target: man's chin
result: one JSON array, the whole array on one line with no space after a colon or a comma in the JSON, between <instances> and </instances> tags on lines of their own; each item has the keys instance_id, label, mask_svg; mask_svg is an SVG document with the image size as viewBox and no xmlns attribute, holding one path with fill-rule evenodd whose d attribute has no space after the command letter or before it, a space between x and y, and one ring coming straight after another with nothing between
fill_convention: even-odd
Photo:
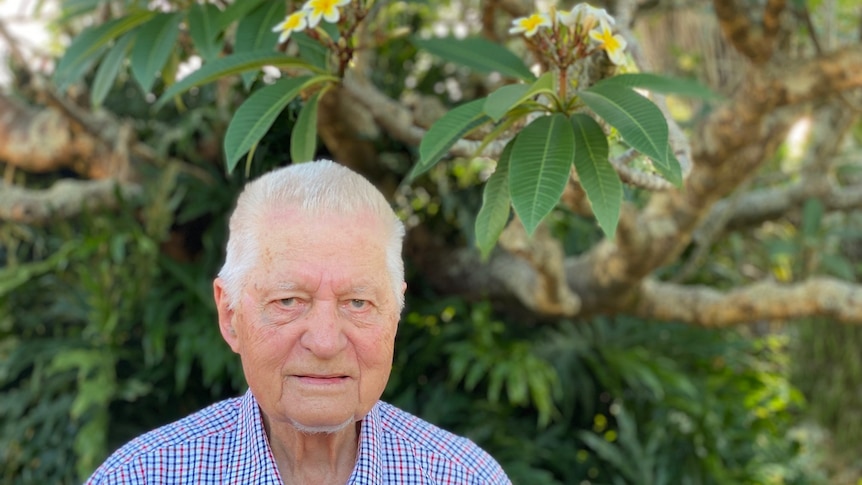
<instances>
[{"instance_id":1,"label":"man's chin","mask_svg":"<svg viewBox=\"0 0 862 485\"><path fill-rule=\"evenodd\" d=\"M352 416L342 423L333 425L318 425L312 426L291 420L291 425L300 432L306 434L335 434L344 430L355 423L355 419Z\"/></svg>"}]
</instances>

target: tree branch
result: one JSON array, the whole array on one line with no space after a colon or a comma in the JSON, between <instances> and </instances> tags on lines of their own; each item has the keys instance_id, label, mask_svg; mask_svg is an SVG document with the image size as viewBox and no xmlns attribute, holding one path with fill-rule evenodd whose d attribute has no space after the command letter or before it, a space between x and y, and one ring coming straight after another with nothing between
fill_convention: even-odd
<instances>
[{"instance_id":1,"label":"tree branch","mask_svg":"<svg viewBox=\"0 0 862 485\"><path fill-rule=\"evenodd\" d=\"M784 320L817 317L850 324L862 324L862 286L831 278L815 278L795 284L781 284L773 282L762 282L725 292L702 286L683 286L650 280L644 280L636 303L627 309L633 314L641 318L680 322L709 327L725 327L765 320Z\"/></svg>"},{"instance_id":2,"label":"tree branch","mask_svg":"<svg viewBox=\"0 0 862 485\"><path fill-rule=\"evenodd\" d=\"M124 199L138 198L143 192L140 186L128 183L120 184L114 179L86 180L63 179L55 183L49 190L33 190L4 184L0 185L0 220L4 220L35 225L42 225L58 218L70 217L80 213L82 209L114 209L119 201L118 194Z\"/></svg>"}]
</instances>

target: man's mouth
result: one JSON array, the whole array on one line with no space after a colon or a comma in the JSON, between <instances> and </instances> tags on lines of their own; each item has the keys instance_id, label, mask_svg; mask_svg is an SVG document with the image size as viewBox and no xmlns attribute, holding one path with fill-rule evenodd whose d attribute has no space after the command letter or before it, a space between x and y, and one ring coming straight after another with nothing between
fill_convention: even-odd
<instances>
[{"instance_id":1,"label":"man's mouth","mask_svg":"<svg viewBox=\"0 0 862 485\"><path fill-rule=\"evenodd\" d=\"M328 384L336 384L344 382L348 380L349 376L337 374L319 375L314 374L302 375L298 374L293 377L295 377L302 382L310 384L315 384L319 385Z\"/></svg>"}]
</instances>

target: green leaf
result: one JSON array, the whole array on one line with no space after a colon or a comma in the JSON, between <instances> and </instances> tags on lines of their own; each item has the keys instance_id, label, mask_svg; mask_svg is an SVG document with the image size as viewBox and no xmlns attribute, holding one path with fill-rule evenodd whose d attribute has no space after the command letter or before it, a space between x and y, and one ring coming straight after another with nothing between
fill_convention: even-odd
<instances>
[{"instance_id":1,"label":"green leaf","mask_svg":"<svg viewBox=\"0 0 862 485\"><path fill-rule=\"evenodd\" d=\"M116 79L125 60L134 37L133 33L127 33L118 40L99 65L95 74L91 91L91 104L95 107L100 106L107 96L113 86Z\"/></svg>"},{"instance_id":2,"label":"green leaf","mask_svg":"<svg viewBox=\"0 0 862 485\"><path fill-rule=\"evenodd\" d=\"M591 432L582 431L577 433L579 438L599 456L628 478L637 477L637 474L630 462L628 458L623 455L620 449L617 445L611 443Z\"/></svg>"},{"instance_id":3,"label":"green leaf","mask_svg":"<svg viewBox=\"0 0 862 485\"><path fill-rule=\"evenodd\" d=\"M155 104L157 110L168 100L175 96L180 94L193 87L209 83L226 76L238 74L246 71L259 69L264 66L270 65L281 68L288 67L303 69L322 74L322 71L302 60L269 50L238 53L204 64L201 68L190 74L167 89Z\"/></svg>"},{"instance_id":4,"label":"green leaf","mask_svg":"<svg viewBox=\"0 0 862 485\"><path fill-rule=\"evenodd\" d=\"M305 162L312 160L316 152L317 144L317 124L319 100L322 92L317 92L305 103L301 110L291 133L291 138L290 149L292 162L296 163Z\"/></svg>"},{"instance_id":5,"label":"green leaf","mask_svg":"<svg viewBox=\"0 0 862 485\"><path fill-rule=\"evenodd\" d=\"M500 120L507 112L540 93L548 93L553 94L553 73L549 73L544 74L532 84L513 84L504 86L491 93L487 98L483 110L489 116L496 122Z\"/></svg>"},{"instance_id":6,"label":"green leaf","mask_svg":"<svg viewBox=\"0 0 862 485\"><path fill-rule=\"evenodd\" d=\"M228 172L232 172L240 158L259 142L288 103L298 96L302 90L316 83L332 79L327 76L304 76L293 78L284 78L271 85L257 91L244 102L237 110L230 122L225 135L224 148L227 167Z\"/></svg>"},{"instance_id":7,"label":"green leaf","mask_svg":"<svg viewBox=\"0 0 862 485\"><path fill-rule=\"evenodd\" d=\"M461 105L449 111L434 123L422 139L419 148L420 160L408 176L409 181L414 179L434 166L449 150L454 144L470 131L491 120L482 110L485 99L481 98Z\"/></svg>"},{"instance_id":8,"label":"green leaf","mask_svg":"<svg viewBox=\"0 0 862 485\"><path fill-rule=\"evenodd\" d=\"M414 36L412 41L417 48L425 50L448 61L454 62L470 68L480 73L488 74L496 72L506 76L529 81L536 80L535 76L517 55L501 45L480 37L470 37L461 39L453 37L423 39Z\"/></svg>"},{"instance_id":9,"label":"green leaf","mask_svg":"<svg viewBox=\"0 0 862 485\"><path fill-rule=\"evenodd\" d=\"M822 224L824 209L822 202L818 199L814 198L809 198L804 202L802 214L801 234L805 242L813 243L817 241Z\"/></svg>"},{"instance_id":10,"label":"green leaf","mask_svg":"<svg viewBox=\"0 0 862 485\"><path fill-rule=\"evenodd\" d=\"M15 291L20 287L46 273L52 272L63 266L74 249L78 248L80 244L76 242L70 241L59 248L59 250L46 259L41 261L31 262L19 265L0 267L0 298L8 295Z\"/></svg>"},{"instance_id":11,"label":"green leaf","mask_svg":"<svg viewBox=\"0 0 862 485\"><path fill-rule=\"evenodd\" d=\"M489 369L488 376L487 397L490 402L495 403L499 402L502 389L504 384L505 384L507 375L511 373L512 362L504 359L503 361L497 362Z\"/></svg>"},{"instance_id":12,"label":"green leaf","mask_svg":"<svg viewBox=\"0 0 862 485\"><path fill-rule=\"evenodd\" d=\"M330 55L330 51L319 42L311 38L303 32L292 33L290 38L299 46L299 57L307 61L313 65L323 70L327 69L327 65Z\"/></svg>"},{"instance_id":13,"label":"green leaf","mask_svg":"<svg viewBox=\"0 0 862 485\"><path fill-rule=\"evenodd\" d=\"M205 62L210 61L218 57L222 50L222 46L218 39L220 33L219 26L219 19L221 12L214 4L208 3L199 3L195 2L192 5L188 15L189 32L197 51Z\"/></svg>"},{"instance_id":14,"label":"green leaf","mask_svg":"<svg viewBox=\"0 0 862 485\"><path fill-rule=\"evenodd\" d=\"M65 0L57 5L60 7L60 16L54 20L57 25L67 25L75 17L82 15L91 13L102 5L103 0Z\"/></svg>"},{"instance_id":15,"label":"green leaf","mask_svg":"<svg viewBox=\"0 0 862 485\"><path fill-rule=\"evenodd\" d=\"M179 13L160 13L138 29L135 42L131 55L131 70L134 77L145 93L150 92L158 74L165 64L175 48L175 44L179 34L179 25L183 16Z\"/></svg>"},{"instance_id":16,"label":"green leaf","mask_svg":"<svg viewBox=\"0 0 862 485\"><path fill-rule=\"evenodd\" d=\"M510 212L509 179L508 174L512 143L510 142L504 149L498 160L495 171L487 181L483 192L482 205L475 221L476 244L479 249L483 259L487 260L500 235L508 222Z\"/></svg>"},{"instance_id":17,"label":"green leaf","mask_svg":"<svg viewBox=\"0 0 862 485\"><path fill-rule=\"evenodd\" d=\"M619 218L623 193L622 184L617 173L608 160L608 145L606 137L602 129L594 119L584 113L576 113L570 119L573 127L575 151L574 165L600 227L608 238L613 238Z\"/></svg>"},{"instance_id":18,"label":"green leaf","mask_svg":"<svg viewBox=\"0 0 862 485\"><path fill-rule=\"evenodd\" d=\"M488 361L481 359L476 359L470 367L464 378L464 388L468 391L472 391L486 374L488 370Z\"/></svg>"},{"instance_id":19,"label":"green leaf","mask_svg":"<svg viewBox=\"0 0 862 485\"><path fill-rule=\"evenodd\" d=\"M598 84L579 93L582 100L593 111L618 130L624 141L632 147L652 159L654 165L663 176L678 186L682 183L681 168L669 148L667 123L662 113L655 104L627 87L613 84Z\"/></svg>"},{"instance_id":20,"label":"green leaf","mask_svg":"<svg viewBox=\"0 0 862 485\"><path fill-rule=\"evenodd\" d=\"M243 18L247 15L265 0L244 0L231 3L222 13L218 18L217 31L224 31L233 22Z\"/></svg>"},{"instance_id":21,"label":"green leaf","mask_svg":"<svg viewBox=\"0 0 862 485\"><path fill-rule=\"evenodd\" d=\"M145 10L138 10L124 17L112 20L100 25L86 29L74 39L60 60L54 74L54 81L60 90L65 90L68 86L77 81L88 71L90 67L101 55L110 41L131 30L141 24L150 20L157 13Z\"/></svg>"},{"instance_id":22,"label":"green leaf","mask_svg":"<svg viewBox=\"0 0 862 485\"><path fill-rule=\"evenodd\" d=\"M663 94L674 94L710 100L719 100L724 98L695 79L680 78L665 76L649 73L628 73L613 76L598 82L594 86L605 85L617 85L632 88L639 88Z\"/></svg>"},{"instance_id":23,"label":"green leaf","mask_svg":"<svg viewBox=\"0 0 862 485\"><path fill-rule=\"evenodd\" d=\"M516 406L526 406L529 402L529 393L528 395L529 384L527 372L522 366L514 366L506 376L506 386L509 403Z\"/></svg>"},{"instance_id":24,"label":"green leaf","mask_svg":"<svg viewBox=\"0 0 862 485\"><path fill-rule=\"evenodd\" d=\"M574 157L574 136L572 126L564 114L557 113L549 116L540 117L528 125L515 137L509 164L509 189L515 211L521 219L529 235L532 235L539 223L555 207L561 196L568 180Z\"/></svg>"},{"instance_id":25,"label":"green leaf","mask_svg":"<svg viewBox=\"0 0 862 485\"><path fill-rule=\"evenodd\" d=\"M278 34L271 29L284 18L286 9L284 2L268 2L256 9L250 14L240 19L236 31L235 52L251 52L269 49L274 51L277 45ZM259 71L248 71L241 74L244 86L248 90Z\"/></svg>"}]
</instances>

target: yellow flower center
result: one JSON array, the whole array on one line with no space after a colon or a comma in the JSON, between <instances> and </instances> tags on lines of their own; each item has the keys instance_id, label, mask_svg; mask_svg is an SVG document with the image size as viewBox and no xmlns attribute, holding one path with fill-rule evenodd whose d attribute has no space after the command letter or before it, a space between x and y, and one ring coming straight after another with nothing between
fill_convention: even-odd
<instances>
[{"instance_id":1,"label":"yellow flower center","mask_svg":"<svg viewBox=\"0 0 862 485\"><path fill-rule=\"evenodd\" d=\"M283 25L283 30L293 30L299 27L305 14L302 12L297 12L290 15L285 21Z\"/></svg>"},{"instance_id":2,"label":"yellow flower center","mask_svg":"<svg viewBox=\"0 0 862 485\"><path fill-rule=\"evenodd\" d=\"M532 31L538 28L542 24L543 20L542 16L538 14L534 14L522 20L521 27L527 31Z\"/></svg>"},{"instance_id":3,"label":"yellow flower center","mask_svg":"<svg viewBox=\"0 0 862 485\"><path fill-rule=\"evenodd\" d=\"M618 40L614 37L610 29L602 29L600 36L600 41L603 47L608 51L616 51L620 49L620 44Z\"/></svg>"},{"instance_id":4,"label":"yellow flower center","mask_svg":"<svg viewBox=\"0 0 862 485\"><path fill-rule=\"evenodd\" d=\"M324 14L333 10L337 7L337 0L312 0L309 5L315 13L322 13Z\"/></svg>"}]
</instances>

